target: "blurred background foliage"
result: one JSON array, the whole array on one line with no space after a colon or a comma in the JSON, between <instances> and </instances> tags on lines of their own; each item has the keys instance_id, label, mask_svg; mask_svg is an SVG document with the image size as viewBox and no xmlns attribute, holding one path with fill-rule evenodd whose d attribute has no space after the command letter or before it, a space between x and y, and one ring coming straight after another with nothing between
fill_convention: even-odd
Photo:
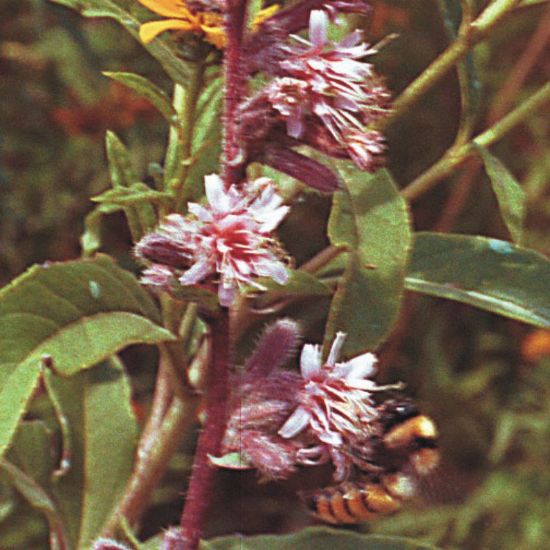
<instances>
[{"instance_id":1,"label":"blurred background foliage","mask_svg":"<svg viewBox=\"0 0 550 550\"><path fill-rule=\"evenodd\" d=\"M550 333L455 303L412 295L407 295L400 320L390 341L381 349L382 380L406 380L409 390L440 425L443 463L437 475L426 483L422 500L395 516L360 528L364 531L414 536L445 548L542 550L550 539L550 422ZM129 148L136 167L145 179L150 162L160 162L167 135L167 125L147 101L102 75L100 71L130 71L144 75L169 92L169 82L159 66L136 41L111 21L85 18L45 0L0 0L0 283L4 284L35 262L77 258L84 217L94 207L88 198L110 187L103 141L107 129L115 131ZM477 47L471 60L480 97L474 119L476 133L534 92L550 76L550 57L543 54L550 27L548 2L530 2L505 21L488 40ZM449 43L448 35L436 0L373 0L374 16L360 23L372 43L391 33L399 34L374 60L393 91L398 94ZM254 473L221 472L208 535L238 531L246 533L287 532L311 523L295 497L296 489L322 482L328 472L319 471L278 484L257 485ZM398 182L404 186L437 160L454 141L461 112L457 76L451 73L388 131L389 165ZM450 231L507 238L492 191L475 160L411 205L416 230ZM546 255L550 254L550 168L548 122L542 114L510 132L493 150L521 182L527 196L526 245ZM47 548L46 522L0 476L0 547L12 549ZM299 264L324 246L329 199L308 192L282 227L280 234ZM162 527L177 522L182 499L182 479L190 465L191 440L174 459L144 523L143 536L153 535ZM133 380L135 412L139 420L147 409L153 379L154 351L134 348L122 354ZM121 214L113 214L104 225L104 250L131 266L130 237ZM58 428L46 400L37 399L32 412L45 423L28 429L53 436ZM320 340L320 324L312 305L307 335Z\"/></svg>"}]
</instances>

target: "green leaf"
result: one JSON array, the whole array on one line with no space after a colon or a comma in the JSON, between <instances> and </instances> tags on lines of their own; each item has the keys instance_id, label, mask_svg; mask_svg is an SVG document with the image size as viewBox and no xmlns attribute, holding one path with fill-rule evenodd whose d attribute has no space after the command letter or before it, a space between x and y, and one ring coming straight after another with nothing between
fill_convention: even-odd
<instances>
[{"instance_id":1,"label":"green leaf","mask_svg":"<svg viewBox=\"0 0 550 550\"><path fill-rule=\"evenodd\" d=\"M525 199L525 193L515 178L503 164L485 148L480 146L475 146L482 159L493 189L495 193L503 219L514 241L519 244L522 244L523 238L523 227L526 210Z\"/></svg>"},{"instance_id":2,"label":"green leaf","mask_svg":"<svg viewBox=\"0 0 550 550\"><path fill-rule=\"evenodd\" d=\"M550 328L550 296L548 292L548 282L550 278L550 261L534 251L515 246L508 242L486 237L429 233L417 233L412 259L406 281L406 289L461 302L542 328Z\"/></svg>"},{"instance_id":3,"label":"green leaf","mask_svg":"<svg viewBox=\"0 0 550 550\"><path fill-rule=\"evenodd\" d=\"M138 550L160 550L162 544L163 536L164 535L158 535L154 537L139 545Z\"/></svg>"},{"instance_id":4,"label":"green leaf","mask_svg":"<svg viewBox=\"0 0 550 550\"><path fill-rule=\"evenodd\" d=\"M139 183L139 179L132 166L127 149L117 136L109 130L106 134L106 148L112 185L115 190L132 187L134 184ZM125 206L124 209L134 242L137 242L144 234L153 229L156 224L156 217L154 209L150 204L146 203L139 203L141 204Z\"/></svg>"},{"instance_id":5,"label":"green leaf","mask_svg":"<svg viewBox=\"0 0 550 550\"><path fill-rule=\"evenodd\" d=\"M255 468L251 464L246 461L239 452L232 452L219 457L209 456L209 460L211 464L217 467L236 470L245 470Z\"/></svg>"},{"instance_id":6,"label":"green leaf","mask_svg":"<svg viewBox=\"0 0 550 550\"><path fill-rule=\"evenodd\" d=\"M328 231L331 244L348 249L346 266L331 305L325 336L325 348L330 344L336 331L342 331L348 334L344 351L349 355L354 355L377 346L388 335L399 310L403 289L405 268L408 260L411 237L406 202L401 198L389 173L383 170L370 174L360 172L349 163L340 162L336 164L345 189L334 193L333 206L329 221Z\"/></svg>"},{"instance_id":7,"label":"green leaf","mask_svg":"<svg viewBox=\"0 0 550 550\"><path fill-rule=\"evenodd\" d=\"M403 537L392 537L377 535L366 535L325 527L311 527L297 533L283 536L269 535L246 537L239 535L214 539L201 544L200 550L335 550L437 550L433 546Z\"/></svg>"},{"instance_id":8,"label":"green leaf","mask_svg":"<svg viewBox=\"0 0 550 550\"><path fill-rule=\"evenodd\" d=\"M169 124L177 124L179 123L177 114L171 103L170 99L165 92L146 78L138 74L126 72L116 72L104 71L102 74L125 85L150 101L165 118Z\"/></svg>"},{"instance_id":9,"label":"green leaf","mask_svg":"<svg viewBox=\"0 0 550 550\"><path fill-rule=\"evenodd\" d=\"M14 439L12 447L8 456L8 460L32 478L39 484L45 487L49 484L49 479L55 467L54 454L54 445L52 439L52 434L44 421L37 420L22 422Z\"/></svg>"},{"instance_id":10,"label":"green leaf","mask_svg":"<svg viewBox=\"0 0 550 550\"><path fill-rule=\"evenodd\" d=\"M84 258L90 258L100 249L102 244L101 233L101 221L104 215L115 213L123 208L117 205L100 204L89 213L86 216L84 222L84 232L81 237L80 241Z\"/></svg>"},{"instance_id":11,"label":"green leaf","mask_svg":"<svg viewBox=\"0 0 550 550\"><path fill-rule=\"evenodd\" d=\"M119 0L50 0L54 2L76 10L86 17L103 17L112 18L123 26L132 36L137 39L151 55L156 58L173 81L185 86L189 79L190 69L188 64L177 56L175 46L166 37L160 37L147 44L143 44L139 38L140 21L133 16L126 8L136 3Z\"/></svg>"},{"instance_id":12,"label":"green leaf","mask_svg":"<svg viewBox=\"0 0 550 550\"><path fill-rule=\"evenodd\" d=\"M68 375L91 366L131 344L140 343L151 344L175 338L168 331L159 326L160 317L154 302L130 273L116 266L110 258L102 255L96 259L35 266L0 291L0 370L6 369L10 374L5 378L0 393L0 456L5 452L33 393L38 385L44 360L52 364L56 371Z\"/></svg>"},{"instance_id":13,"label":"green leaf","mask_svg":"<svg viewBox=\"0 0 550 550\"><path fill-rule=\"evenodd\" d=\"M33 507L42 512L47 518L50 530L50 534L51 550L60 550L67 547L64 527L55 504L52 499L36 481L12 464L5 460L0 461L0 468L8 474L15 487L28 502Z\"/></svg>"},{"instance_id":14,"label":"green leaf","mask_svg":"<svg viewBox=\"0 0 550 550\"><path fill-rule=\"evenodd\" d=\"M50 371L45 374L45 379L50 395L54 396L54 406L60 408L67 419L71 442L70 467L65 475L58 478L55 488L55 494L58 500L73 543L77 549L88 549L91 541L99 535L102 527L119 500L132 470L137 434L137 425L130 406L131 391L128 379L120 362L113 358L93 368L69 378L63 378Z\"/></svg>"},{"instance_id":15,"label":"green leaf","mask_svg":"<svg viewBox=\"0 0 550 550\"><path fill-rule=\"evenodd\" d=\"M138 182L126 187L111 189L100 194L91 199L95 202L117 206L129 206L143 204L159 203L168 201L172 198L170 194L152 189L142 182Z\"/></svg>"},{"instance_id":16,"label":"green leaf","mask_svg":"<svg viewBox=\"0 0 550 550\"><path fill-rule=\"evenodd\" d=\"M204 194L204 176L219 171L219 161L221 153L221 115L223 88L222 87L223 79L217 77L206 89L199 99L197 106L197 115L194 122L191 155L191 164L186 178L183 196L183 200L199 200Z\"/></svg>"},{"instance_id":17,"label":"green leaf","mask_svg":"<svg viewBox=\"0 0 550 550\"><path fill-rule=\"evenodd\" d=\"M206 288L195 286L186 286L176 283L170 287L169 292L174 299L187 302L195 302L204 308L210 311L216 311L219 307L218 294Z\"/></svg>"},{"instance_id":18,"label":"green leaf","mask_svg":"<svg viewBox=\"0 0 550 550\"><path fill-rule=\"evenodd\" d=\"M269 278L264 277L257 279L257 283L265 287L267 291L260 291L253 287L249 287L249 294L256 294L259 292L257 303L259 305L273 301L290 297L327 296L331 295L331 289L314 275L304 271L298 270L288 269L289 274L289 278L286 284L282 285Z\"/></svg>"}]
</instances>

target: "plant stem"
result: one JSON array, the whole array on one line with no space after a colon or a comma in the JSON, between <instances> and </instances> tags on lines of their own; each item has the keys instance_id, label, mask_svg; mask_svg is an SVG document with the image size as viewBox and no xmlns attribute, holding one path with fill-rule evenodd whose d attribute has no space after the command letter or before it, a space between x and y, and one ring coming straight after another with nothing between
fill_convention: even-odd
<instances>
[{"instance_id":1,"label":"plant stem","mask_svg":"<svg viewBox=\"0 0 550 550\"><path fill-rule=\"evenodd\" d=\"M485 38L488 34L502 19L506 15L519 4L519 0L494 0L480 15L476 20L471 23L445 51L414 80L394 102L392 111L375 125L376 129L382 130L390 124L405 112L452 68L455 64L465 56L471 48Z\"/></svg>"},{"instance_id":2,"label":"plant stem","mask_svg":"<svg viewBox=\"0 0 550 550\"><path fill-rule=\"evenodd\" d=\"M183 208L185 183L191 160L191 149L197 101L202 87L204 68L203 62L196 62L190 71L189 79L186 88L178 84L174 84L173 105L178 115L178 123L170 128L169 141L165 162L165 179L164 183L165 189L171 191L174 197L174 210L179 211Z\"/></svg>"},{"instance_id":3,"label":"plant stem","mask_svg":"<svg viewBox=\"0 0 550 550\"><path fill-rule=\"evenodd\" d=\"M155 444L147 450L147 454L140 457L129 481L123 498L108 521L103 531L103 536L113 536L121 517L125 518L130 525L136 524L139 520L147 506L152 492L167 468L169 462L181 441L182 437L186 432L195 418L195 412L197 401L189 399L184 402L175 397L165 416L157 434Z\"/></svg>"},{"instance_id":4,"label":"plant stem","mask_svg":"<svg viewBox=\"0 0 550 550\"><path fill-rule=\"evenodd\" d=\"M185 503L180 522L181 532L169 543L173 546L187 550L194 550L198 547L213 485L215 471L210 465L209 456L215 456L219 454L225 430L229 392L228 382L230 349L229 328L229 312L223 307L217 317L210 321L211 345L211 362L206 379L206 421L199 437ZM247 0L228 0L224 20L224 27L227 40L224 59L225 77L223 131L223 180L226 188L238 184L244 173L244 154L242 150L238 108L246 93L247 82L243 64L243 43L247 18Z\"/></svg>"},{"instance_id":5,"label":"plant stem","mask_svg":"<svg viewBox=\"0 0 550 550\"><path fill-rule=\"evenodd\" d=\"M330 245L321 251L316 255L306 262L299 267L300 270L305 271L309 273L314 273L329 263L333 259L345 251L345 248Z\"/></svg>"},{"instance_id":6,"label":"plant stem","mask_svg":"<svg viewBox=\"0 0 550 550\"><path fill-rule=\"evenodd\" d=\"M550 100L550 83L548 83L519 106L490 128L480 134L470 142L458 147L452 147L442 158L405 188L401 192L402 196L411 202L415 200L448 175L462 163L475 154L475 145L487 147L496 142L515 126L522 122L543 105Z\"/></svg>"},{"instance_id":7,"label":"plant stem","mask_svg":"<svg viewBox=\"0 0 550 550\"><path fill-rule=\"evenodd\" d=\"M225 29L227 40L225 55L225 84L224 107L224 142L223 151L224 157L223 176L226 187L237 184L243 175L244 156L241 143L238 108L246 93L246 72L243 66L243 41L247 18L247 0L228 0L227 9L225 16Z\"/></svg>"},{"instance_id":8,"label":"plant stem","mask_svg":"<svg viewBox=\"0 0 550 550\"><path fill-rule=\"evenodd\" d=\"M199 437L185 504L181 519L181 535L185 550L195 550L198 546L214 481L215 471L209 463L209 455L215 456L219 454L226 424L228 393L228 376L230 351L229 334L229 318L228 311L223 309L211 324L212 352L211 363L206 382L206 422Z\"/></svg>"},{"instance_id":9,"label":"plant stem","mask_svg":"<svg viewBox=\"0 0 550 550\"><path fill-rule=\"evenodd\" d=\"M499 91L487 118L487 127L495 124L506 112L524 83L528 75L536 65L538 60L545 50L546 45L550 38L550 6L548 6L528 44L521 56L517 59L504 84ZM463 208L477 180L476 177L481 167L481 161L470 163L459 179L455 183L434 230L442 232L450 231Z\"/></svg>"}]
</instances>

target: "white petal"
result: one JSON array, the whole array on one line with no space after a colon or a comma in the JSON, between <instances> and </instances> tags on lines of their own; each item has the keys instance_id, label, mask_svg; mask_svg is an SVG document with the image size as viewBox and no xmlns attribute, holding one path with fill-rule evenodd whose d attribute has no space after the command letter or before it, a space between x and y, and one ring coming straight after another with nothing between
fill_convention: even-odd
<instances>
[{"instance_id":1,"label":"white petal","mask_svg":"<svg viewBox=\"0 0 550 550\"><path fill-rule=\"evenodd\" d=\"M237 293L237 289L236 285L232 285L220 284L218 288L218 294L219 300L221 305L225 307L230 307L233 303L235 299Z\"/></svg>"},{"instance_id":2,"label":"white petal","mask_svg":"<svg viewBox=\"0 0 550 550\"><path fill-rule=\"evenodd\" d=\"M347 380L370 378L376 373L376 369L377 357L373 354L368 352L353 358L345 363L349 370L346 376Z\"/></svg>"},{"instance_id":3,"label":"white petal","mask_svg":"<svg viewBox=\"0 0 550 550\"><path fill-rule=\"evenodd\" d=\"M279 224L286 215L290 208L287 206L282 206L268 213L263 214L261 218L265 221L260 227L260 232L270 232L274 230Z\"/></svg>"},{"instance_id":4,"label":"white petal","mask_svg":"<svg viewBox=\"0 0 550 550\"><path fill-rule=\"evenodd\" d=\"M233 262L236 267L236 271L237 269L239 271L241 275L247 276L251 274L252 270L250 263L243 260L238 259L234 259Z\"/></svg>"},{"instance_id":5,"label":"white petal","mask_svg":"<svg viewBox=\"0 0 550 550\"><path fill-rule=\"evenodd\" d=\"M300 366L302 377L306 380L310 379L321 370L321 363L322 359L321 354L321 349L319 345L305 344L302 350L300 360Z\"/></svg>"},{"instance_id":6,"label":"white petal","mask_svg":"<svg viewBox=\"0 0 550 550\"><path fill-rule=\"evenodd\" d=\"M361 31L356 30L345 37L338 43L338 49L346 48L350 48L356 45L361 41L362 35Z\"/></svg>"},{"instance_id":7,"label":"white petal","mask_svg":"<svg viewBox=\"0 0 550 550\"><path fill-rule=\"evenodd\" d=\"M183 285L190 285L195 284L203 280L203 279L214 271L214 267L209 259L205 258L199 260L193 265L179 278L179 282Z\"/></svg>"},{"instance_id":8,"label":"white petal","mask_svg":"<svg viewBox=\"0 0 550 550\"><path fill-rule=\"evenodd\" d=\"M263 276L271 278L279 284L284 285L288 281L289 275L286 266L278 260L270 258L264 259L266 260L256 262L255 267L255 271L258 276Z\"/></svg>"},{"instance_id":9,"label":"white petal","mask_svg":"<svg viewBox=\"0 0 550 550\"><path fill-rule=\"evenodd\" d=\"M196 203L188 203L188 208L189 212L193 214L200 220L204 222L211 222L213 219L211 212L201 205Z\"/></svg>"},{"instance_id":10,"label":"white petal","mask_svg":"<svg viewBox=\"0 0 550 550\"><path fill-rule=\"evenodd\" d=\"M291 137L296 139L300 138L304 130L304 125L302 119L301 114L296 114L289 117L286 122L287 130L287 134Z\"/></svg>"},{"instance_id":11,"label":"white petal","mask_svg":"<svg viewBox=\"0 0 550 550\"><path fill-rule=\"evenodd\" d=\"M327 41L328 16L323 10L313 10L310 15L309 28L309 39L314 47L321 47L325 45Z\"/></svg>"},{"instance_id":12,"label":"white petal","mask_svg":"<svg viewBox=\"0 0 550 550\"><path fill-rule=\"evenodd\" d=\"M335 365L345 341L347 334L343 332L337 332L336 336L330 350L326 363L327 365L332 367Z\"/></svg>"},{"instance_id":13,"label":"white petal","mask_svg":"<svg viewBox=\"0 0 550 550\"><path fill-rule=\"evenodd\" d=\"M338 447L342 446L343 442L343 438L342 438L341 434L334 432L326 431L318 434L320 440L329 445L334 447Z\"/></svg>"},{"instance_id":14,"label":"white petal","mask_svg":"<svg viewBox=\"0 0 550 550\"><path fill-rule=\"evenodd\" d=\"M228 212L231 206L230 199L225 190L224 184L221 178L216 174L212 174L205 176L205 191L208 202L213 208L215 210L223 213Z\"/></svg>"},{"instance_id":15,"label":"white petal","mask_svg":"<svg viewBox=\"0 0 550 550\"><path fill-rule=\"evenodd\" d=\"M288 439L293 437L305 429L308 425L312 415L302 407L298 407L291 415L277 433L282 437Z\"/></svg>"}]
</instances>

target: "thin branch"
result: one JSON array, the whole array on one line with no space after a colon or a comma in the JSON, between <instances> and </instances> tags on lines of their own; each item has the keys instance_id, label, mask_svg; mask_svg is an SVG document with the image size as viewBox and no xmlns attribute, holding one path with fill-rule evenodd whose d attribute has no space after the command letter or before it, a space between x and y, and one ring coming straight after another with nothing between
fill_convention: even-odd
<instances>
[{"instance_id":1,"label":"thin branch","mask_svg":"<svg viewBox=\"0 0 550 550\"><path fill-rule=\"evenodd\" d=\"M528 99L490 128L480 134L465 146L451 147L443 157L430 168L416 179L408 186L401 191L402 196L410 201L414 201L448 175L460 165L475 154L474 142L480 146L487 147L499 140L514 127L528 118L538 109L550 100L550 83L548 83Z\"/></svg>"},{"instance_id":2,"label":"thin branch","mask_svg":"<svg viewBox=\"0 0 550 550\"><path fill-rule=\"evenodd\" d=\"M511 104L524 83L528 75L536 65L540 57L544 52L550 37L550 6L548 6L536 29L523 53L516 62L508 77L499 92L492 108L487 118L487 126L491 126L502 117ZM476 177L482 164L478 161L473 161L465 170L455 184L435 228L437 231L446 232L451 230L467 199L476 181Z\"/></svg>"},{"instance_id":3,"label":"thin branch","mask_svg":"<svg viewBox=\"0 0 550 550\"><path fill-rule=\"evenodd\" d=\"M197 400L188 400L184 402L175 397L164 419L156 438L155 445L148 449L148 454L140 458L128 483L124 496L104 528L103 535L108 537L114 535L121 518L126 518L129 525L134 525L138 522L149 503L152 492L160 480L166 469L171 458L178 447L184 435L194 420Z\"/></svg>"},{"instance_id":4,"label":"thin branch","mask_svg":"<svg viewBox=\"0 0 550 550\"><path fill-rule=\"evenodd\" d=\"M511 11L519 4L519 0L494 0L468 28L429 66L414 80L394 102L392 111L388 116L381 119L374 127L381 131L404 113L434 85L459 61L478 43L483 40L496 25Z\"/></svg>"}]
</instances>

